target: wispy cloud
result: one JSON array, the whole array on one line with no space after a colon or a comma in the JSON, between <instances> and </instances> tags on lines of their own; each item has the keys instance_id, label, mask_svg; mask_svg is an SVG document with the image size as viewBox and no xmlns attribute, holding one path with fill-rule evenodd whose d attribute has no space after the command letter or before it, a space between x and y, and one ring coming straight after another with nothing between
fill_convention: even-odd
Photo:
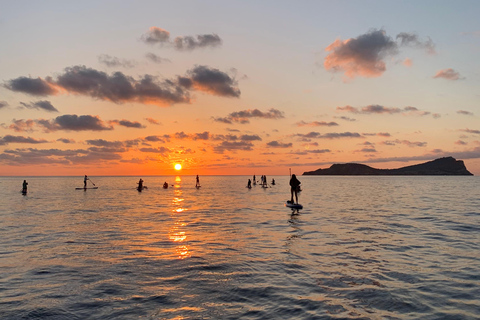
<instances>
[{"instance_id":1,"label":"wispy cloud","mask_svg":"<svg viewBox=\"0 0 480 320\"><path fill-rule=\"evenodd\" d=\"M216 47L222 45L222 39L216 34L206 34L191 36L178 36L171 40L170 39L170 32L164 29L157 27L153 26L146 33L141 36L141 40L148 44L158 44L163 46L167 45L172 47L177 50L182 51L191 51L199 48Z\"/></svg>"},{"instance_id":2,"label":"wispy cloud","mask_svg":"<svg viewBox=\"0 0 480 320\"><path fill-rule=\"evenodd\" d=\"M271 141L266 144L268 146L266 147L281 148L290 148L294 145L291 143L282 143L275 140L273 141Z\"/></svg>"},{"instance_id":3,"label":"wispy cloud","mask_svg":"<svg viewBox=\"0 0 480 320\"><path fill-rule=\"evenodd\" d=\"M348 112L356 114L400 114L407 115L422 116L431 115L435 118L439 118L441 116L436 113L433 114L427 111L422 111L415 107L409 106L401 108L395 107L387 107L380 105L373 104L375 105L370 105L360 108L361 109L348 105L341 107L337 107L336 110Z\"/></svg>"},{"instance_id":4,"label":"wispy cloud","mask_svg":"<svg viewBox=\"0 0 480 320\"><path fill-rule=\"evenodd\" d=\"M0 109L7 107L9 104L5 101L0 101Z\"/></svg>"},{"instance_id":5,"label":"wispy cloud","mask_svg":"<svg viewBox=\"0 0 480 320\"><path fill-rule=\"evenodd\" d=\"M405 146L412 147L423 147L427 146L427 142L414 142L407 140L401 140L398 139L394 140L387 140L382 142L382 144L386 145L393 146L400 144L407 145Z\"/></svg>"},{"instance_id":6,"label":"wispy cloud","mask_svg":"<svg viewBox=\"0 0 480 320\"><path fill-rule=\"evenodd\" d=\"M453 69L451 68L447 68L449 69L444 69L437 72L433 77L434 78L441 78L449 80L454 80L452 81L459 80L463 79L465 78L461 77L459 73Z\"/></svg>"},{"instance_id":7,"label":"wispy cloud","mask_svg":"<svg viewBox=\"0 0 480 320\"><path fill-rule=\"evenodd\" d=\"M49 141L42 139L35 139L35 138L19 136L6 135L0 138L0 145L6 145L12 143L37 144L42 143L46 143Z\"/></svg>"},{"instance_id":8,"label":"wispy cloud","mask_svg":"<svg viewBox=\"0 0 480 320\"><path fill-rule=\"evenodd\" d=\"M50 101L44 100L42 101L40 101L28 103L20 102L21 106L28 109L33 109L42 110L50 112L59 112L51 103Z\"/></svg>"},{"instance_id":9,"label":"wispy cloud","mask_svg":"<svg viewBox=\"0 0 480 320\"><path fill-rule=\"evenodd\" d=\"M295 134L294 136L300 137L302 141L310 141L310 139L331 139L350 138L364 138L361 134L352 132L332 133L327 133L323 134L318 132L310 132L306 134Z\"/></svg>"},{"instance_id":10,"label":"wispy cloud","mask_svg":"<svg viewBox=\"0 0 480 320\"><path fill-rule=\"evenodd\" d=\"M132 60L123 59L105 54L103 54L98 56L98 59L100 63L105 65L106 66L111 68L118 67L132 68L136 66L136 62Z\"/></svg>"},{"instance_id":11,"label":"wispy cloud","mask_svg":"<svg viewBox=\"0 0 480 320\"><path fill-rule=\"evenodd\" d=\"M146 58L152 62L159 64L164 63L171 62L171 60L164 58L161 57L153 53L147 53L145 56Z\"/></svg>"},{"instance_id":12,"label":"wispy cloud","mask_svg":"<svg viewBox=\"0 0 480 320\"><path fill-rule=\"evenodd\" d=\"M144 128L146 127L139 122L135 121L131 121L123 119L124 120L113 120L109 121L110 124L114 124L122 126L129 128Z\"/></svg>"},{"instance_id":13,"label":"wispy cloud","mask_svg":"<svg viewBox=\"0 0 480 320\"><path fill-rule=\"evenodd\" d=\"M284 118L284 114L282 111L272 108L267 111L268 112L263 112L257 109L249 109L230 113L227 117L223 117L213 118L215 121L229 124L236 123L245 124L250 123L250 119L254 118L273 119L280 119Z\"/></svg>"},{"instance_id":14,"label":"wispy cloud","mask_svg":"<svg viewBox=\"0 0 480 320\"><path fill-rule=\"evenodd\" d=\"M470 116L472 116L475 114L469 111L462 110L458 110L457 113L458 114Z\"/></svg>"},{"instance_id":15,"label":"wispy cloud","mask_svg":"<svg viewBox=\"0 0 480 320\"><path fill-rule=\"evenodd\" d=\"M319 127L324 126L329 127L334 126L338 126L338 123L334 122L316 121L309 122L301 121L299 122L298 122L295 124L299 127L305 127L303 126L312 127Z\"/></svg>"}]
</instances>

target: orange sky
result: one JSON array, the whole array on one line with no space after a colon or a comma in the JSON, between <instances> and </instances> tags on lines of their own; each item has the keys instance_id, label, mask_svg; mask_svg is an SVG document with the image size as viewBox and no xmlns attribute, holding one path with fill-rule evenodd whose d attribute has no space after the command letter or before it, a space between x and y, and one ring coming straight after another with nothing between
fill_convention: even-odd
<instances>
[{"instance_id":1,"label":"orange sky","mask_svg":"<svg viewBox=\"0 0 480 320\"><path fill-rule=\"evenodd\" d=\"M124 2L114 11L105 3L86 1L81 4L50 4L34 3L27 7L14 3L6 4L0 14L0 34L3 43L0 55L0 175L26 176L35 175L175 175L174 163L182 163L181 175L288 175L290 167L297 174L329 166L334 163L357 162L380 168L395 168L449 156L464 160L468 170L480 175L480 124L478 120L480 28L472 8L443 2L433 8L426 2L386 3L378 0L374 11L358 2L305 2L301 5L289 2L198 3L194 1L155 3L139 7L136 2ZM439 15L451 22L447 25L437 19ZM89 20L86 24L84 12L89 12ZM329 12L320 19L317 12Z\"/></svg>"}]
</instances>

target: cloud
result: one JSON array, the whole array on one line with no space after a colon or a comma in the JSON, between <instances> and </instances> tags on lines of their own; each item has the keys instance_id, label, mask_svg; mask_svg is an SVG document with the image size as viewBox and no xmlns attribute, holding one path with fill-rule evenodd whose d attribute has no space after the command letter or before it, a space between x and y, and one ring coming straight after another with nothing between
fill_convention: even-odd
<instances>
[{"instance_id":1,"label":"cloud","mask_svg":"<svg viewBox=\"0 0 480 320\"><path fill-rule=\"evenodd\" d=\"M48 141L43 139L39 139L39 140L29 137L7 135L6 135L0 138L0 145L6 145L12 143L23 143L32 144L47 143Z\"/></svg>"},{"instance_id":2,"label":"cloud","mask_svg":"<svg viewBox=\"0 0 480 320\"><path fill-rule=\"evenodd\" d=\"M399 52L401 47L411 47L424 49L431 54L435 54L435 46L432 40L421 41L416 34L403 32L398 34L395 41L382 30L374 29L356 38L351 38L343 41L338 38L325 49L328 53L324 60L324 66L327 71L336 72L343 72L347 78L352 79L358 76L365 77L380 77L386 70L386 58L396 56ZM411 64L411 60L407 59L403 62L407 65Z\"/></svg>"},{"instance_id":3,"label":"cloud","mask_svg":"<svg viewBox=\"0 0 480 320\"><path fill-rule=\"evenodd\" d=\"M401 140L397 139L395 140L389 140L382 142L382 144L392 146L394 146L398 144L402 144L411 147L425 147L427 144L427 142L414 142L407 140Z\"/></svg>"},{"instance_id":4,"label":"cloud","mask_svg":"<svg viewBox=\"0 0 480 320\"><path fill-rule=\"evenodd\" d=\"M66 144L75 143L75 140L66 138L60 138L55 141L58 141Z\"/></svg>"},{"instance_id":5,"label":"cloud","mask_svg":"<svg viewBox=\"0 0 480 320\"><path fill-rule=\"evenodd\" d=\"M145 120L146 120L151 124L157 125L161 125L161 124L158 120L151 118L145 118Z\"/></svg>"},{"instance_id":6,"label":"cloud","mask_svg":"<svg viewBox=\"0 0 480 320\"><path fill-rule=\"evenodd\" d=\"M459 145L467 145L467 143L466 142L461 140L458 140L454 142L454 144Z\"/></svg>"},{"instance_id":7,"label":"cloud","mask_svg":"<svg viewBox=\"0 0 480 320\"><path fill-rule=\"evenodd\" d=\"M300 138L304 141L309 141L309 139L330 139L349 138L363 138L363 136L358 133L347 132L339 133L330 133L322 134L318 132L309 132L311 133L303 134L296 134L295 136L301 137Z\"/></svg>"},{"instance_id":8,"label":"cloud","mask_svg":"<svg viewBox=\"0 0 480 320\"><path fill-rule=\"evenodd\" d=\"M91 145L99 147L118 148L119 148L124 146L124 143L120 141L109 141L102 139L96 139L92 140L86 140L87 145Z\"/></svg>"},{"instance_id":9,"label":"cloud","mask_svg":"<svg viewBox=\"0 0 480 320\"><path fill-rule=\"evenodd\" d=\"M105 65L108 67L120 67L131 68L135 67L136 63L132 60L121 59L106 54L98 55L98 59L100 63Z\"/></svg>"},{"instance_id":10,"label":"cloud","mask_svg":"<svg viewBox=\"0 0 480 320\"><path fill-rule=\"evenodd\" d=\"M171 33L166 30L153 26L154 27L150 27L149 31L143 35L142 34L141 40L149 44L160 44L167 43L169 42L170 34Z\"/></svg>"},{"instance_id":11,"label":"cloud","mask_svg":"<svg viewBox=\"0 0 480 320\"><path fill-rule=\"evenodd\" d=\"M122 157L116 153L104 148L98 148L86 150L82 149L70 150L48 149L41 149L30 148L26 149L5 150L0 156L0 162L10 165L17 166L39 164L48 164L52 165L59 164L63 165L82 164L92 163L97 165L103 162L118 161L122 159Z\"/></svg>"},{"instance_id":12,"label":"cloud","mask_svg":"<svg viewBox=\"0 0 480 320\"><path fill-rule=\"evenodd\" d=\"M411 67L413 64L412 60L409 58L405 58L403 62L402 61L403 65L404 65L408 67Z\"/></svg>"},{"instance_id":13,"label":"cloud","mask_svg":"<svg viewBox=\"0 0 480 320\"><path fill-rule=\"evenodd\" d=\"M249 151L253 150L253 144L249 141L222 141L221 144L214 146L214 152L217 153L223 153L226 151L234 151L238 150Z\"/></svg>"},{"instance_id":14,"label":"cloud","mask_svg":"<svg viewBox=\"0 0 480 320\"><path fill-rule=\"evenodd\" d=\"M416 48L425 49L427 53L431 54L435 54L435 45L431 39L429 38L425 41L421 41L418 36L418 35L412 33L400 32L396 37L397 40L400 39L400 45L403 46L408 46Z\"/></svg>"},{"instance_id":15,"label":"cloud","mask_svg":"<svg viewBox=\"0 0 480 320\"><path fill-rule=\"evenodd\" d=\"M382 30L373 30L356 38L351 38L344 41L338 39L328 46L325 50L331 52L325 57L324 66L327 71L338 72L343 72L349 78L353 78L357 76L370 77L377 77L381 75L385 72L386 68L384 60L387 56L392 56L398 53L398 44Z\"/></svg>"},{"instance_id":16,"label":"cloud","mask_svg":"<svg viewBox=\"0 0 480 320\"><path fill-rule=\"evenodd\" d=\"M437 72L433 77L434 78L441 78L454 81L457 80L463 79L458 72L453 69L449 68L448 69L444 69Z\"/></svg>"},{"instance_id":17,"label":"cloud","mask_svg":"<svg viewBox=\"0 0 480 320\"><path fill-rule=\"evenodd\" d=\"M356 114L398 114L400 113L404 115L409 115L422 116L431 115L435 118L439 118L441 116L436 113L432 114L427 111L422 111L415 107L409 106L403 108L391 107L387 107L380 105L373 104L375 105L370 105L363 107L360 109L349 105L342 107L337 107L336 110L340 111L344 111Z\"/></svg>"},{"instance_id":18,"label":"cloud","mask_svg":"<svg viewBox=\"0 0 480 320\"><path fill-rule=\"evenodd\" d=\"M214 47L221 46L222 42L221 38L215 34L205 34L203 35L196 35L196 37L190 36L179 36L174 39L173 44L176 50L184 51L185 50L190 51L199 48Z\"/></svg>"},{"instance_id":19,"label":"cloud","mask_svg":"<svg viewBox=\"0 0 480 320\"><path fill-rule=\"evenodd\" d=\"M469 133L478 134L480 134L480 130L465 129L461 129L463 130L459 130L461 131Z\"/></svg>"},{"instance_id":20,"label":"cloud","mask_svg":"<svg viewBox=\"0 0 480 320\"><path fill-rule=\"evenodd\" d=\"M155 77L149 75L145 75L141 78L136 80L120 72L116 72L111 75L83 66L75 66L64 69L66 71L57 78L56 84L71 93L86 95L91 97L114 102L119 103L128 101L133 102L139 102L163 105L167 104L182 103L186 103L190 102L189 95L176 84L171 81L158 82Z\"/></svg>"},{"instance_id":21,"label":"cloud","mask_svg":"<svg viewBox=\"0 0 480 320\"><path fill-rule=\"evenodd\" d=\"M222 45L222 39L216 34L205 34L193 36L178 36L172 41L170 41L170 32L164 29L157 27L153 26L146 33L141 36L141 40L148 44L168 45L179 51L191 51L198 48L215 47Z\"/></svg>"},{"instance_id":22,"label":"cloud","mask_svg":"<svg viewBox=\"0 0 480 320\"><path fill-rule=\"evenodd\" d=\"M0 101L0 109L4 108L8 106L8 103L5 101Z\"/></svg>"},{"instance_id":23,"label":"cloud","mask_svg":"<svg viewBox=\"0 0 480 320\"><path fill-rule=\"evenodd\" d=\"M200 133L187 134L182 131L183 132L178 132L174 134L174 138L182 140L182 139L199 140L209 140L210 138L210 133L207 131Z\"/></svg>"},{"instance_id":24,"label":"cloud","mask_svg":"<svg viewBox=\"0 0 480 320\"><path fill-rule=\"evenodd\" d=\"M471 116L475 115L473 113L469 111L460 110L456 112L458 113L456 114L469 115L467 116Z\"/></svg>"},{"instance_id":25,"label":"cloud","mask_svg":"<svg viewBox=\"0 0 480 320\"><path fill-rule=\"evenodd\" d=\"M148 53L144 56L150 61L158 64L167 62L171 62L171 60L165 58L161 58L161 57L153 53Z\"/></svg>"},{"instance_id":26,"label":"cloud","mask_svg":"<svg viewBox=\"0 0 480 320\"><path fill-rule=\"evenodd\" d=\"M131 121L123 119L124 120L112 120L108 122L111 124L115 124L129 128L146 128L145 126L140 123L136 121Z\"/></svg>"},{"instance_id":27,"label":"cloud","mask_svg":"<svg viewBox=\"0 0 480 320\"><path fill-rule=\"evenodd\" d=\"M237 86L237 81L226 73L219 70L205 66L197 66L187 72L185 76L179 76L175 79L159 81L158 78L147 74L137 80L118 71L110 75L104 72L82 66L72 66L65 69L56 79L50 78L46 80L26 78L22 77L8 81L5 87L14 91L18 91L34 95L49 95L59 93L67 93L83 95L98 99L111 101L115 103L134 102L163 106L179 103L190 103L190 91L195 90L214 95L230 97L240 97L240 91Z\"/></svg>"},{"instance_id":28,"label":"cloud","mask_svg":"<svg viewBox=\"0 0 480 320\"><path fill-rule=\"evenodd\" d=\"M178 80L179 84L187 89L192 89L209 93L214 95L230 97L239 97L241 93L237 86L237 81L226 73L214 68L210 68L206 66L197 66L188 71L186 77L179 77Z\"/></svg>"},{"instance_id":29,"label":"cloud","mask_svg":"<svg viewBox=\"0 0 480 320\"><path fill-rule=\"evenodd\" d=\"M59 112L51 103L50 101L42 100L44 101L40 101L28 103L20 102L20 104L24 107L28 109L32 109L43 110L51 112Z\"/></svg>"},{"instance_id":30,"label":"cloud","mask_svg":"<svg viewBox=\"0 0 480 320\"><path fill-rule=\"evenodd\" d=\"M152 142L162 142L169 141L167 140L171 137L168 135L160 136L156 135L154 136L148 136L144 138L145 141Z\"/></svg>"},{"instance_id":31,"label":"cloud","mask_svg":"<svg viewBox=\"0 0 480 320\"><path fill-rule=\"evenodd\" d=\"M172 151L168 148L164 147L159 147L157 148L140 148L139 151L143 152L154 153L158 153L162 154L171 152Z\"/></svg>"},{"instance_id":32,"label":"cloud","mask_svg":"<svg viewBox=\"0 0 480 320\"><path fill-rule=\"evenodd\" d=\"M240 140L245 141L262 141L261 137L260 137L257 135L241 135L239 138Z\"/></svg>"},{"instance_id":33,"label":"cloud","mask_svg":"<svg viewBox=\"0 0 480 320\"><path fill-rule=\"evenodd\" d=\"M37 124L43 127L46 132L58 131L58 130L81 131L94 131L113 130L113 127L104 125L106 124L97 116L85 115L78 116L76 115L63 115L59 116L52 120L35 120Z\"/></svg>"},{"instance_id":34,"label":"cloud","mask_svg":"<svg viewBox=\"0 0 480 320\"><path fill-rule=\"evenodd\" d=\"M296 123L296 125L299 127L307 126L311 127L324 126L330 127L331 126L338 126L338 123L334 122L316 121L310 122L301 121Z\"/></svg>"},{"instance_id":35,"label":"cloud","mask_svg":"<svg viewBox=\"0 0 480 320\"><path fill-rule=\"evenodd\" d=\"M31 95L42 96L54 95L59 91L47 81L40 78L19 77L19 78L14 79L7 81L4 87L12 91L26 93Z\"/></svg>"},{"instance_id":36,"label":"cloud","mask_svg":"<svg viewBox=\"0 0 480 320\"><path fill-rule=\"evenodd\" d=\"M279 148L290 148L294 145L291 143L281 143L277 141L270 141L272 142L268 142L267 145L268 147Z\"/></svg>"},{"instance_id":37,"label":"cloud","mask_svg":"<svg viewBox=\"0 0 480 320\"><path fill-rule=\"evenodd\" d=\"M253 118L274 119L280 119L285 117L283 112L273 108L270 108L267 112L263 112L257 109L251 109L230 113L227 117L219 118L214 118L213 117L214 121L221 122L229 124L236 123L246 124L250 122L249 119Z\"/></svg>"},{"instance_id":38,"label":"cloud","mask_svg":"<svg viewBox=\"0 0 480 320\"><path fill-rule=\"evenodd\" d=\"M8 125L8 129L14 130L16 132L32 132L33 130L34 125L36 124L34 120L29 120L31 119L25 120L21 119L17 120L13 119L12 122L13 122L9 127Z\"/></svg>"}]
</instances>

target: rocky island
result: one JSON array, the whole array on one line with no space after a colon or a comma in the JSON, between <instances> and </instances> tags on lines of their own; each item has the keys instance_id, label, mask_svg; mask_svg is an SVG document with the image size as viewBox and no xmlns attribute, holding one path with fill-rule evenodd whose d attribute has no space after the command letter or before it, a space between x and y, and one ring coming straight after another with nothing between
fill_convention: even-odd
<instances>
[{"instance_id":1,"label":"rocky island","mask_svg":"<svg viewBox=\"0 0 480 320\"><path fill-rule=\"evenodd\" d=\"M330 168L324 169L320 169L313 171L304 172L303 175L474 175L467 170L463 161L461 160L457 160L452 157L446 157L419 164L393 169L378 169L362 164L355 163L337 164L333 164Z\"/></svg>"}]
</instances>

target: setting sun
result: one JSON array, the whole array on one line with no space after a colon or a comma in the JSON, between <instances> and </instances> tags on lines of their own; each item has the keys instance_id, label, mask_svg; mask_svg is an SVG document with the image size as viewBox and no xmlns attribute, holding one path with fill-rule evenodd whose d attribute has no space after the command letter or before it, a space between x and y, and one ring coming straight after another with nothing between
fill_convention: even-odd
<instances>
[{"instance_id":1,"label":"setting sun","mask_svg":"<svg viewBox=\"0 0 480 320\"><path fill-rule=\"evenodd\" d=\"M182 165L178 163L174 165L174 169L178 171L182 169Z\"/></svg>"}]
</instances>

